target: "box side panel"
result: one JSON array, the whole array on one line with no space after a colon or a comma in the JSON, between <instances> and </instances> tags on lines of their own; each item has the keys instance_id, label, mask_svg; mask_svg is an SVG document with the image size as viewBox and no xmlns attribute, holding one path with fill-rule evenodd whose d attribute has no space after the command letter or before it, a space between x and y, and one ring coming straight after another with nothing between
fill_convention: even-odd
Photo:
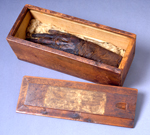
<instances>
[{"instance_id":1,"label":"box side panel","mask_svg":"<svg viewBox=\"0 0 150 135\"><path fill-rule=\"evenodd\" d=\"M120 81L121 77L119 73L112 72L92 65L80 62L76 60L70 59L70 58L55 54L52 53L45 50L43 50L26 45L13 41L8 40L9 43L15 53L18 58L18 59L26 61L32 63L42 66L52 69L68 74L81 78L97 83L107 84L112 85L120 85L121 79ZM81 58L82 60L82 57Z\"/></svg>"},{"instance_id":2,"label":"box side panel","mask_svg":"<svg viewBox=\"0 0 150 135\"><path fill-rule=\"evenodd\" d=\"M49 10L42 8L27 4L26 7L27 7L31 10L33 10L44 13L58 17L62 18L76 22L87 25L97 28L105 30L119 34L129 37L134 38L136 37L136 35L132 33L121 30L107 26L100 24L99 24L92 22L82 19L68 15L60 13L50 10Z\"/></svg>"},{"instance_id":3,"label":"box side panel","mask_svg":"<svg viewBox=\"0 0 150 135\"><path fill-rule=\"evenodd\" d=\"M25 16L17 30L14 36L15 37L22 38L20 39L25 39L26 37L26 30L31 18L32 18L32 17L29 11L28 11Z\"/></svg>"},{"instance_id":4,"label":"box side panel","mask_svg":"<svg viewBox=\"0 0 150 135\"><path fill-rule=\"evenodd\" d=\"M119 67L120 70L121 68L122 72L121 76L122 80L121 78L122 81L121 84L122 86L124 82L130 67L133 60L135 54L136 40L137 39L132 39L132 40L129 44L125 54L125 56L122 61Z\"/></svg>"},{"instance_id":5,"label":"box side panel","mask_svg":"<svg viewBox=\"0 0 150 135\"><path fill-rule=\"evenodd\" d=\"M88 37L95 39L96 39L109 42L115 45L116 46L126 50L127 46L130 41L130 38L126 36L114 33L115 32L112 32L100 29L100 28L91 27L91 26L80 23L75 22L74 20L70 20L62 18L57 17L50 15L39 12L38 11L30 10L30 11L34 18L35 18L42 22L42 23L51 24L57 27L62 29L63 30L74 35L78 35Z\"/></svg>"}]
</instances>

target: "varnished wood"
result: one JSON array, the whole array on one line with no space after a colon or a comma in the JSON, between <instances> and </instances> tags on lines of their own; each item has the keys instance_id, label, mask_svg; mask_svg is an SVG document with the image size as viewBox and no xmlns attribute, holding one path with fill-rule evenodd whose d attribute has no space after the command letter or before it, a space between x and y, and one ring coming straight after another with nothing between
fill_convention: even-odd
<instances>
[{"instance_id":1,"label":"varnished wood","mask_svg":"<svg viewBox=\"0 0 150 135\"><path fill-rule=\"evenodd\" d=\"M76 82L53 79L52 79L24 76L23 80L18 101L17 109L16 111L20 113L24 113L44 116L68 119L96 123L127 127L134 127L134 122L136 105L137 97L137 90L135 89L112 86L101 85L99 84L95 84Z\"/></svg>"},{"instance_id":2,"label":"varnished wood","mask_svg":"<svg viewBox=\"0 0 150 135\"><path fill-rule=\"evenodd\" d=\"M106 26L98 24L88 21L74 17L41 8L30 5L25 5L17 20L14 25L7 37L7 40L18 58L22 60L26 61L43 66L49 68L65 73L78 77L94 82L99 83L113 85L123 85L126 76L134 56L136 35L131 33L116 29ZM126 50L125 55L122 60L118 68L107 65L99 62L95 62L92 60L90 60L70 54L54 49L24 40L25 36L26 30L22 28L22 23L29 23L30 18L37 17L41 21L45 22L47 17L47 22L52 22L73 34L73 33L78 34L85 34L86 36L90 36L94 38L105 40L109 42L116 43L116 45L125 49ZM27 18L24 20L25 16Z\"/></svg>"},{"instance_id":3,"label":"varnished wood","mask_svg":"<svg viewBox=\"0 0 150 135\"><path fill-rule=\"evenodd\" d=\"M135 40L134 40L130 41L130 42L126 51L125 55L122 60L121 64L119 65L119 69L123 70L122 71L122 72L121 79L122 77L121 81L121 85L123 85L124 82L127 74L128 72L134 57L135 53Z\"/></svg>"},{"instance_id":4,"label":"varnished wood","mask_svg":"<svg viewBox=\"0 0 150 135\"><path fill-rule=\"evenodd\" d=\"M31 13L29 12L28 11L26 15L23 19L22 22L19 27L16 33L15 32L15 37L20 37L18 38L25 39L26 37L26 30L30 20L32 17L31 18Z\"/></svg>"}]
</instances>

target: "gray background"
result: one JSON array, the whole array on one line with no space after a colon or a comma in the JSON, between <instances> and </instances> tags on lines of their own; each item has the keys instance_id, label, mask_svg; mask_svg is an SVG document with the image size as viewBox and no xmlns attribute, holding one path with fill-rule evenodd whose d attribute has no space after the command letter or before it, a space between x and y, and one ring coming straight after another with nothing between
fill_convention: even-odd
<instances>
[{"instance_id":1,"label":"gray background","mask_svg":"<svg viewBox=\"0 0 150 135\"><path fill-rule=\"evenodd\" d=\"M81 0L83 1L75 0L76 1L66 0L63 1L59 0L48 0L50 1L42 0L33 1L25 0L27 1L13 0L1 0L0 3L0 135L45 135L50 134L81 135L85 134L92 135L106 134L117 135L127 135L131 134L142 135L140 134L146 135L150 134L150 73L150 0L94 0ZM112 126L88 123L52 118L31 115L19 114L15 112L21 84L23 76L26 75L60 79L78 81L87 82L87 81L49 69L25 62L17 59L6 40L7 35L22 9L25 4L30 4L52 10L84 19L98 23L116 28L137 34L137 38L135 58L134 59L124 84L125 87L137 88L139 92L138 97L135 122L135 127L132 129Z\"/></svg>"}]
</instances>

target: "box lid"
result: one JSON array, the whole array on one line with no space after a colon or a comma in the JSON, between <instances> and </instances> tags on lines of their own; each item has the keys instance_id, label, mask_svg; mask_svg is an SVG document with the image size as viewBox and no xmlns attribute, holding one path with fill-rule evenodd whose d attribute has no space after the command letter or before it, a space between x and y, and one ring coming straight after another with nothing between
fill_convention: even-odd
<instances>
[{"instance_id":1,"label":"box lid","mask_svg":"<svg viewBox=\"0 0 150 135\"><path fill-rule=\"evenodd\" d=\"M26 76L24 76L23 79L19 97L16 111L22 113L26 113L30 114L46 116L60 118L75 120L88 122L105 124L119 126L130 127L134 127L134 122L136 105L137 97L137 89L114 86L105 85L89 83L78 82L62 80L45 78Z\"/></svg>"}]
</instances>

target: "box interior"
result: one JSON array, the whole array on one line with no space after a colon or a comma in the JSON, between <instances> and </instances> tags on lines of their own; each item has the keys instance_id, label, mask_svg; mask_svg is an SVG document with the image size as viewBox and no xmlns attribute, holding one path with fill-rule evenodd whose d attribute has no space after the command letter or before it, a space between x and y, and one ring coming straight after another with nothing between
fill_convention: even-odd
<instances>
[{"instance_id":1,"label":"box interior","mask_svg":"<svg viewBox=\"0 0 150 135\"><path fill-rule=\"evenodd\" d=\"M77 35L85 35L85 36L112 43L113 44L118 47L123 48L121 49L127 50L128 45L131 44L132 38L122 35L118 34L108 31L97 28L83 24L72 21L58 17L50 15L33 10L29 10L26 14L19 27L15 34L15 37L22 38L20 39L25 39L26 37L26 28L27 28L30 21L33 18L37 19L43 23L45 23L49 24L49 23L53 24L58 27L62 28L63 30L67 31L72 34Z\"/></svg>"}]
</instances>

